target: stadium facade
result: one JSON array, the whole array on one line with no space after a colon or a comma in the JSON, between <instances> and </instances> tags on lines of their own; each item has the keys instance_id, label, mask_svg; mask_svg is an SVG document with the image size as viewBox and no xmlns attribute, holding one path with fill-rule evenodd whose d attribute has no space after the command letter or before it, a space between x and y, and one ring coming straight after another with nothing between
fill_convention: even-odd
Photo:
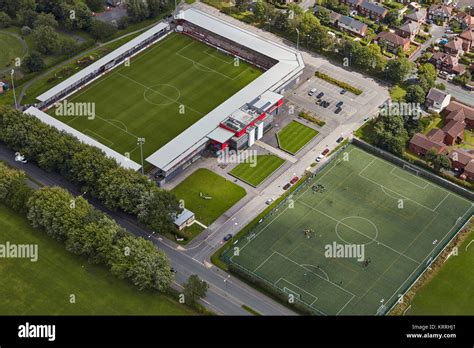
<instances>
[{"instance_id":1,"label":"stadium facade","mask_svg":"<svg viewBox=\"0 0 474 348\"><path fill-rule=\"evenodd\" d=\"M274 118L283 104L285 91L298 81L303 71L304 63L300 53L285 46L265 39L239 27L193 8L181 12L175 17L173 27L168 23L160 23L36 98L41 102L25 112L39 118L44 122L74 135L84 142L100 148L108 155L114 158L123 166L137 171L141 166L115 151L48 115L44 111L59 101L66 98L165 37L173 29L178 32L192 37L227 54L234 56L238 60L244 60L264 70L264 73L162 147L145 159L155 167L154 173L158 183L162 184L182 171L202 156L205 151L215 154L227 148L241 150L253 145L270 128Z\"/></svg>"}]
</instances>

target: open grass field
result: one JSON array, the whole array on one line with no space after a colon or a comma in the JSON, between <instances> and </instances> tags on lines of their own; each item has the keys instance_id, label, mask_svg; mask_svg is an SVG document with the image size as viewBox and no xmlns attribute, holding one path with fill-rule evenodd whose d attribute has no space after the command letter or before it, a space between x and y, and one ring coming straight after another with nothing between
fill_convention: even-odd
<instances>
[{"instance_id":1,"label":"open grass field","mask_svg":"<svg viewBox=\"0 0 474 348\"><path fill-rule=\"evenodd\" d=\"M16 244L38 244L38 262L32 262L28 259L0 259L0 276L2 283L0 290L0 315L193 315L193 311L169 298L150 291L140 291L131 284L115 277L105 268L90 264L84 259L67 252L62 245L54 241L41 231L33 229L25 218L0 205L0 244L8 242ZM70 294L75 294L76 303L70 304Z\"/></svg>"},{"instance_id":2,"label":"open grass field","mask_svg":"<svg viewBox=\"0 0 474 348\"><path fill-rule=\"evenodd\" d=\"M172 34L132 59L129 66L122 65L69 98L69 102L82 102L95 103L95 118L91 120L83 116L56 116L54 107L48 112L54 117L89 136L121 154L129 153L132 160L140 163L140 151L137 142L137 137L144 137L146 142L143 148L145 158L150 155L256 78L261 75L260 71L245 62L240 62L239 66L234 65L234 59L202 43L180 34Z\"/></svg>"},{"instance_id":3,"label":"open grass field","mask_svg":"<svg viewBox=\"0 0 474 348\"><path fill-rule=\"evenodd\" d=\"M246 195L246 191L241 187L213 172L207 169L200 169L197 170L173 189L171 191L180 200L182 199L186 208L194 212L196 219L205 225L208 226L226 211ZM203 197L209 197L212 199L206 199Z\"/></svg>"},{"instance_id":4,"label":"open grass field","mask_svg":"<svg viewBox=\"0 0 474 348\"><path fill-rule=\"evenodd\" d=\"M319 172L316 176L302 184L301 188L265 218L223 255L223 260L237 266L282 292L292 296L313 312L321 315L384 314L440 250L473 211L471 202L412 173L393 165L350 144L342 153ZM234 254L236 246L239 250L238 256Z\"/></svg>"},{"instance_id":5,"label":"open grass field","mask_svg":"<svg viewBox=\"0 0 474 348\"><path fill-rule=\"evenodd\" d=\"M311 128L296 121L293 121L290 123L280 131L277 134L278 143L280 148L292 154L295 154L318 134L318 131Z\"/></svg>"},{"instance_id":6,"label":"open grass field","mask_svg":"<svg viewBox=\"0 0 474 348\"><path fill-rule=\"evenodd\" d=\"M4 71L9 68L13 67L13 60L18 57L21 58L26 54L26 49L17 37L7 31L0 30L0 71Z\"/></svg>"},{"instance_id":7,"label":"open grass field","mask_svg":"<svg viewBox=\"0 0 474 348\"><path fill-rule=\"evenodd\" d=\"M474 294L474 233L472 232L458 249L458 255L452 255L449 258L431 281L425 285L417 292L409 310L405 313L408 315L474 315L474 302L471 295Z\"/></svg>"},{"instance_id":8,"label":"open grass field","mask_svg":"<svg viewBox=\"0 0 474 348\"><path fill-rule=\"evenodd\" d=\"M252 165L252 163L241 163L234 168L229 173L239 179L255 187L261 183L281 166L285 161L279 157L275 155L257 155L256 165Z\"/></svg>"}]
</instances>

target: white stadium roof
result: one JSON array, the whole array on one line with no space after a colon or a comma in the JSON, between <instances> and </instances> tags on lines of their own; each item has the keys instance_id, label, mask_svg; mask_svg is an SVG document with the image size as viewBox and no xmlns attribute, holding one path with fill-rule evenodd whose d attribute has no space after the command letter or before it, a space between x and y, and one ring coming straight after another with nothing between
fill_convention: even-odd
<instances>
[{"instance_id":1,"label":"white stadium roof","mask_svg":"<svg viewBox=\"0 0 474 348\"><path fill-rule=\"evenodd\" d=\"M195 9L191 8L177 15L177 19L182 19L264 55L278 61L275 65L263 74L213 110L150 156L146 160L153 165L165 171L171 169L196 149L197 144L217 135L214 131L222 121L236 110L268 91L274 91L293 79L299 73L304 69L304 63L300 53L280 44L261 37L227 22Z\"/></svg>"},{"instance_id":2,"label":"white stadium roof","mask_svg":"<svg viewBox=\"0 0 474 348\"><path fill-rule=\"evenodd\" d=\"M38 100L43 102L48 100L64 90L100 68L141 43L145 40L166 28L170 26L168 23L159 22L160 23L136 37L100 59L81 70L77 73L37 97Z\"/></svg>"},{"instance_id":3,"label":"white stadium roof","mask_svg":"<svg viewBox=\"0 0 474 348\"><path fill-rule=\"evenodd\" d=\"M140 169L142 166L106 146L60 121L40 110L34 107L30 107L24 112L36 117L45 123L58 129L59 130L64 131L74 136L84 143L94 146L102 150L108 156L113 158L123 167L128 169L132 169L136 171Z\"/></svg>"}]
</instances>

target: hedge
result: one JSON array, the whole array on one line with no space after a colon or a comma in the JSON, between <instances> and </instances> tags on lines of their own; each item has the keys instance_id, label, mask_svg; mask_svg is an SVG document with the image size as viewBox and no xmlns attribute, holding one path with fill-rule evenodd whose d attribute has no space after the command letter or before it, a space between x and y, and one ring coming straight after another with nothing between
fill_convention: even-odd
<instances>
[{"instance_id":1,"label":"hedge","mask_svg":"<svg viewBox=\"0 0 474 348\"><path fill-rule=\"evenodd\" d=\"M335 85L347 90L357 95L359 95L363 93L363 91L345 82L336 79L330 76L319 71L315 71L315 76Z\"/></svg>"}]
</instances>

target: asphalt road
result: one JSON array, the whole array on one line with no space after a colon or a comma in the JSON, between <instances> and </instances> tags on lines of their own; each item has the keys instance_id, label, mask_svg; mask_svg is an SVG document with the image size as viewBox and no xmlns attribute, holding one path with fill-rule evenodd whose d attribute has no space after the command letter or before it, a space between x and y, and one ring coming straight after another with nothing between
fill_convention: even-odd
<instances>
[{"instance_id":1,"label":"asphalt road","mask_svg":"<svg viewBox=\"0 0 474 348\"><path fill-rule=\"evenodd\" d=\"M286 307L265 296L237 279L214 267L209 268L203 263L198 262L180 251L174 246L166 242L160 236L153 236L152 232L138 225L132 216L119 212L113 212L104 207L100 202L86 195L85 198L98 209L103 211L113 218L123 227L135 235L151 240L157 247L165 251L169 258L174 269L177 270L175 287L179 288L191 274L197 274L210 285L207 296L203 301L204 305L212 311L218 314L233 315L251 315L240 306L244 304L265 315L292 315L296 314ZM65 188L74 195L80 195L82 192L58 174L45 172L33 163L22 164L14 161L14 152L0 143L0 159L13 167L23 170L33 180L47 186L59 186Z\"/></svg>"}]
</instances>

